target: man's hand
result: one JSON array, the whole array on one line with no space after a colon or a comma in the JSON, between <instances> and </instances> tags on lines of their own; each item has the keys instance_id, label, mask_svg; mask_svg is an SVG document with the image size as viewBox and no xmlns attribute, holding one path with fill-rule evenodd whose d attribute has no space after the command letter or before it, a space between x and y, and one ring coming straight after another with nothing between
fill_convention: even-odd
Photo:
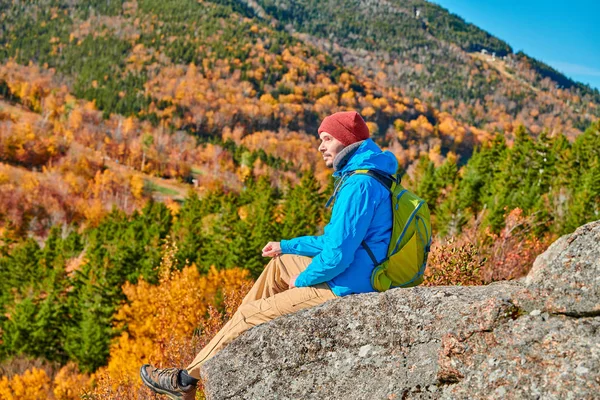
<instances>
[{"instance_id":1,"label":"man's hand","mask_svg":"<svg viewBox=\"0 0 600 400\"><path fill-rule=\"evenodd\" d=\"M290 290L291 288L295 288L296 286L295 287L295 282L297 278L300 275L295 275L291 277L289 282L289 286Z\"/></svg>"},{"instance_id":2,"label":"man's hand","mask_svg":"<svg viewBox=\"0 0 600 400\"><path fill-rule=\"evenodd\" d=\"M280 242L268 242L264 248L262 250L262 256L265 257L276 257L280 255L281 255L281 247Z\"/></svg>"}]
</instances>

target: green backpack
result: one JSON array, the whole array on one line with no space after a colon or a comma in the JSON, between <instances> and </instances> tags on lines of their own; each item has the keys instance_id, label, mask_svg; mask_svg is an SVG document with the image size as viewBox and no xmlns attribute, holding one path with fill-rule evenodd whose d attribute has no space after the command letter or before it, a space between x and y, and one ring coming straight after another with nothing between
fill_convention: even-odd
<instances>
[{"instance_id":1,"label":"green backpack","mask_svg":"<svg viewBox=\"0 0 600 400\"><path fill-rule=\"evenodd\" d=\"M357 170L353 173L367 174L382 183L390 192L392 196L392 203L393 223L392 234L386 258L379 262L364 240L361 244L366 250L375 266L371 278L371 284L374 289L381 292L397 287L410 287L419 285L423 282L425 269L432 238L432 234L429 209L425 201L401 186L400 181L400 175L390 176L374 170Z\"/></svg>"}]
</instances>

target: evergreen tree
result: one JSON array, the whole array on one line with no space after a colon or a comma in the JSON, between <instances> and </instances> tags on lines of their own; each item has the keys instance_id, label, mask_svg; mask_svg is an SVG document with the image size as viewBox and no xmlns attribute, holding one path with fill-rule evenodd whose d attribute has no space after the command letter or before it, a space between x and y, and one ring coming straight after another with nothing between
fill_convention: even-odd
<instances>
[{"instance_id":1,"label":"evergreen tree","mask_svg":"<svg viewBox=\"0 0 600 400\"><path fill-rule=\"evenodd\" d=\"M208 228L203 246L201 249L201 261L198 265L200 271L206 273L213 264L218 269L224 269L238 266L243 267L241 264L241 256L244 250L243 243L246 239L247 232L241 234L245 225L241 220L239 214L239 208L237 200L234 196L224 197L221 208L214 216Z\"/></svg>"},{"instance_id":2,"label":"evergreen tree","mask_svg":"<svg viewBox=\"0 0 600 400\"><path fill-rule=\"evenodd\" d=\"M183 267L186 262L195 263L199 260L200 250L203 244L204 237L202 221L207 213L207 209L203 205L203 201L201 201L195 191L190 190L187 195L182 207L173 226L172 237L177 243L178 249L176 256L179 267Z\"/></svg>"},{"instance_id":3,"label":"evergreen tree","mask_svg":"<svg viewBox=\"0 0 600 400\"><path fill-rule=\"evenodd\" d=\"M433 229L443 234L447 232L458 232L465 221L463 213L458 213L458 204L456 190L458 175L458 167L456 163L456 158L450 156L440 167L435 169L432 187L437 194L437 203L439 204L435 209L435 217L432 221Z\"/></svg>"},{"instance_id":4,"label":"evergreen tree","mask_svg":"<svg viewBox=\"0 0 600 400\"><path fill-rule=\"evenodd\" d=\"M4 310L5 319L2 325L2 341L0 344L2 358L18 354L28 354L37 353L33 339L35 329L33 327L37 310L37 306L33 298L30 297L14 302L11 306Z\"/></svg>"},{"instance_id":5,"label":"evergreen tree","mask_svg":"<svg viewBox=\"0 0 600 400\"><path fill-rule=\"evenodd\" d=\"M71 359L75 359L84 371L92 371L105 363L109 353L109 343L114 333L111 328L112 316L116 308L124 298L121 288L126 281L135 282L141 275L150 281L157 281L157 274L156 266L160 265L161 246L170 230L172 223L171 213L164 204L150 201L140 213L136 212L130 217L119 211L114 211L97 227L86 231L87 239L86 262L76 274L68 300L71 324L65 328L65 350Z\"/></svg>"},{"instance_id":6,"label":"evergreen tree","mask_svg":"<svg viewBox=\"0 0 600 400\"><path fill-rule=\"evenodd\" d=\"M313 235L318 231L318 227L322 224L323 219L324 201L323 196L320 192L320 187L311 169L303 174L301 182L289 191L285 200L283 221L281 225L281 239L288 239L300 236Z\"/></svg>"},{"instance_id":7,"label":"evergreen tree","mask_svg":"<svg viewBox=\"0 0 600 400\"><path fill-rule=\"evenodd\" d=\"M44 358L51 361L58 361L62 363L67 362L67 356L63 347L64 342L63 329L70 321L68 317L66 303L66 294L67 282L63 271L52 271L48 278L41 282L38 289L29 287L24 296L19 296L7 307L6 312L8 316L2 325L3 335L0 347L3 358L9 356L22 354L38 358Z\"/></svg>"},{"instance_id":8,"label":"evergreen tree","mask_svg":"<svg viewBox=\"0 0 600 400\"><path fill-rule=\"evenodd\" d=\"M106 280L101 277L97 277L92 271L86 271L78 275L74 284L75 289L69 299L70 318L74 322L64 329L65 342L64 347L70 359L75 360L82 371L91 372L106 363L109 353L109 345L114 333L111 327L113 313L119 303L116 299L114 288L107 287Z\"/></svg>"},{"instance_id":9,"label":"evergreen tree","mask_svg":"<svg viewBox=\"0 0 600 400\"><path fill-rule=\"evenodd\" d=\"M583 134L578 136L572 146L573 156L573 162L572 167L582 175L588 170L590 166L600 158L600 121L599 121L589 126Z\"/></svg>"},{"instance_id":10,"label":"evergreen tree","mask_svg":"<svg viewBox=\"0 0 600 400\"><path fill-rule=\"evenodd\" d=\"M589 127L583 134L578 136L569 149L565 144L558 156L557 167L558 176L556 179L561 185L554 190L553 204L555 209L561 217L559 223L555 224L554 230L560 234L568 233L585 223L598 218L600 214L600 189L598 182L600 159L600 121Z\"/></svg>"},{"instance_id":11,"label":"evergreen tree","mask_svg":"<svg viewBox=\"0 0 600 400\"><path fill-rule=\"evenodd\" d=\"M263 176L250 186L247 193L254 199L247 207L248 212L247 216L238 227L238 234L247 239L241 242L243 253L243 257L241 267L248 269L255 278L259 276L263 269L265 263L265 259L262 255L261 250L267 242L279 240L279 224L275 217L275 208L280 194L271 186L268 177Z\"/></svg>"},{"instance_id":12,"label":"evergreen tree","mask_svg":"<svg viewBox=\"0 0 600 400\"><path fill-rule=\"evenodd\" d=\"M491 141L483 145L480 149L476 150L465 166L463 176L458 186L458 199L460 208L470 210L470 214L476 215L480 212L484 205L489 203L492 193L492 183L496 176L499 172L499 168L502 162L506 157L507 147L503 136L497 134Z\"/></svg>"},{"instance_id":13,"label":"evergreen tree","mask_svg":"<svg viewBox=\"0 0 600 400\"><path fill-rule=\"evenodd\" d=\"M600 157L594 161L590 162L588 170L579 177L577 187L573 189L573 193L566 220L563 229L563 233L571 232L587 222L600 218Z\"/></svg>"},{"instance_id":14,"label":"evergreen tree","mask_svg":"<svg viewBox=\"0 0 600 400\"><path fill-rule=\"evenodd\" d=\"M161 255L160 250L165 238L169 234L172 223L172 217L167 207L162 203L149 201L143 209L129 217L122 212L115 210L96 228L87 231L87 246L86 257L90 270L105 271L104 279L120 293L120 287L125 281L136 282L139 276L144 276L147 280L156 281L157 275L155 268L160 262Z\"/></svg>"},{"instance_id":15,"label":"evergreen tree","mask_svg":"<svg viewBox=\"0 0 600 400\"><path fill-rule=\"evenodd\" d=\"M559 134L554 138L552 152L556 160L555 169L555 175L552 180L552 187L555 189L561 186L568 186L571 181L573 170L573 164L572 145L563 134Z\"/></svg>"},{"instance_id":16,"label":"evergreen tree","mask_svg":"<svg viewBox=\"0 0 600 400\"><path fill-rule=\"evenodd\" d=\"M28 239L16 245L10 252L6 251L4 256L0 260L0 284L2 288L2 304L4 309L1 325L3 336L1 348L2 357L24 354L54 361L66 362L67 356L63 347L64 343L63 331L71 322L67 312L67 294L70 283L66 270L66 263L68 259L81 253L82 247L79 234L72 232L62 240L59 227L52 227L42 250L33 239Z\"/></svg>"},{"instance_id":17,"label":"evergreen tree","mask_svg":"<svg viewBox=\"0 0 600 400\"><path fill-rule=\"evenodd\" d=\"M431 211L435 211L437 204L439 195L440 183L437 179L435 165L427 156L422 156L419 160L417 166L414 179L414 182L409 183L409 185L416 188L415 193L426 201Z\"/></svg>"},{"instance_id":18,"label":"evergreen tree","mask_svg":"<svg viewBox=\"0 0 600 400\"><path fill-rule=\"evenodd\" d=\"M8 248L3 249L5 255L0 258L0 306L10 302L15 293L20 293L22 288L31 287L36 287L43 279L45 275L44 271L39 268L40 248L36 241L32 238L28 238L22 242L15 245L9 253Z\"/></svg>"},{"instance_id":19,"label":"evergreen tree","mask_svg":"<svg viewBox=\"0 0 600 400\"><path fill-rule=\"evenodd\" d=\"M440 167L436 169L435 174L435 180L439 188L454 186L458 175L458 168L455 157L449 157Z\"/></svg>"},{"instance_id":20,"label":"evergreen tree","mask_svg":"<svg viewBox=\"0 0 600 400\"><path fill-rule=\"evenodd\" d=\"M508 149L507 156L500 165L500 170L493 182L491 196L489 204L489 213L487 217L487 222L496 232L504 225L505 213L516 207L521 207L527 214L539 195L537 179L538 171L534 157L535 149L533 141L528 135L524 127L520 126L515 133L515 141L512 148Z\"/></svg>"}]
</instances>

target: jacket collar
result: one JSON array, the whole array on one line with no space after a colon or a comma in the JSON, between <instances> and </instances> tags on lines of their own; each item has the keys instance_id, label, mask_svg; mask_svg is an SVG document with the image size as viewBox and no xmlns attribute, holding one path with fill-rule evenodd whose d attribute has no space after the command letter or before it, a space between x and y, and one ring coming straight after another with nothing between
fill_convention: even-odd
<instances>
[{"instance_id":1,"label":"jacket collar","mask_svg":"<svg viewBox=\"0 0 600 400\"><path fill-rule=\"evenodd\" d=\"M333 164L334 173L335 172L341 171L346 165L350 159L358 149L365 141L359 141L351 144L345 147L338 153L334 159Z\"/></svg>"}]
</instances>

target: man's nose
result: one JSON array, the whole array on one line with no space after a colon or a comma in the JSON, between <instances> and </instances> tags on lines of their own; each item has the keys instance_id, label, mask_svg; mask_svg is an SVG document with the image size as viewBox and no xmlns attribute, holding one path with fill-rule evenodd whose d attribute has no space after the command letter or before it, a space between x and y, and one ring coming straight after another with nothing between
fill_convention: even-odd
<instances>
[{"instance_id":1,"label":"man's nose","mask_svg":"<svg viewBox=\"0 0 600 400\"><path fill-rule=\"evenodd\" d=\"M318 148L318 151L323 152L326 150L325 145L324 147L324 143L321 143Z\"/></svg>"}]
</instances>

